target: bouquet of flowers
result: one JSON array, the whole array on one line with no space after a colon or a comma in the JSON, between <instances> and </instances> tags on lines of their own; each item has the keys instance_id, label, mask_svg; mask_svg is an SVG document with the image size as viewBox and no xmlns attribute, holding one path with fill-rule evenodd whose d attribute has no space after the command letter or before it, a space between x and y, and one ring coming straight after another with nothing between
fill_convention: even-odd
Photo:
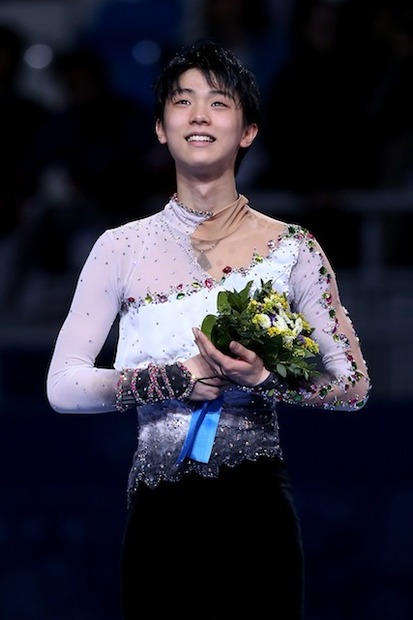
<instances>
[{"instance_id":1,"label":"bouquet of flowers","mask_svg":"<svg viewBox=\"0 0 413 620\"><path fill-rule=\"evenodd\" d=\"M302 314L291 311L285 293L279 293L273 289L271 280L267 282L261 281L261 286L251 295L252 281L248 282L244 289L238 292L225 290L218 293L217 302L217 315L207 315L202 322L201 329L219 350L230 355L229 344L233 339L257 353L263 360L266 367L291 384L302 380L309 381L317 375L315 364L310 362L308 358L314 358L319 351L318 345L311 337L313 330Z\"/></svg>"}]
</instances>

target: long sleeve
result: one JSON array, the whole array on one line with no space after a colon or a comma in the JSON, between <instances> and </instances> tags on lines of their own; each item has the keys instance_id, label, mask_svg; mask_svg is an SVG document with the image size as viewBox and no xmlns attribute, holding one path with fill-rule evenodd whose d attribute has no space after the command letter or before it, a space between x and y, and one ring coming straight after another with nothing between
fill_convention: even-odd
<instances>
[{"instance_id":1,"label":"long sleeve","mask_svg":"<svg viewBox=\"0 0 413 620\"><path fill-rule=\"evenodd\" d=\"M301 392L302 399L286 394L284 399L303 404L329 409L350 410L362 408L370 393L370 381L366 364L361 351L360 342L348 313L341 301L335 274L323 250L310 234L306 232L297 261L291 273L291 291L295 308L302 313L314 329L313 335L319 346L323 370L310 390Z\"/></svg>"},{"instance_id":2,"label":"long sleeve","mask_svg":"<svg viewBox=\"0 0 413 620\"><path fill-rule=\"evenodd\" d=\"M119 374L116 370L95 367L96 359L103 347L119 309L116 272L117 264L113 257L113 249L109 235L105 233L96 243L89 255L81 272L69 312L57 337L48 372L46 385L49 404L58 412L100 413L114 410L117 379Z\"/></svg>"}]
</instances>

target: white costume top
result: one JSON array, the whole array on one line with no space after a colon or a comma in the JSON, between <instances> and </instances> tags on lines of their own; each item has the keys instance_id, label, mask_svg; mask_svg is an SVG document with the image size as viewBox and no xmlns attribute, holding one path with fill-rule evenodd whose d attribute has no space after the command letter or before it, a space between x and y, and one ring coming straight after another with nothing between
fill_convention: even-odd
<instances>
[{"instance_id":1,"label":"white costume top","mask_svg":"<svg viewBox=\"0 0 413 620\"><path fill-rule=\"evenodd\" d=\"M357 410L366 402L370 388L367 370L359 348L358 339L345 309L341 304L334 274L323 251L312 235L300 226L287 224L251 209L245 197L241 196L237 202L214 214L187 209L173 197L162 211L103 233L95 243L82 270L68 315L58 336L47 379L47 391L50 404L56 411L66 413L101 413L115 410L115 395L119 371L126 368L146 368L149 363L168 364L186 360L198 353L191 327L200 326L205 315L216 313L217 292L224 289L241 290L251 279L258 287L261 281L272 280L275 288L286 293L293 309L303 314L314 330L312 336L318 343L324 371L318 380L316 392L297 394L296 403L328 409ZM186 471L195 470L205 476L216 476L222 462L233 467L245 458L253 460L261 456L282 457L276 412L276 400L268 400L232 387L225 392L221 417L211 457L207 464L192 462L177 467L176 462L187 432L192 411L200 403L169 400L137 407L138 442L129 479L129 491L133 492L141 480L154 487L161 479L176 480ZM114 368L97 368L95 362L117 317L119 317L119 331Z\"/></svg>"}]
</instances>

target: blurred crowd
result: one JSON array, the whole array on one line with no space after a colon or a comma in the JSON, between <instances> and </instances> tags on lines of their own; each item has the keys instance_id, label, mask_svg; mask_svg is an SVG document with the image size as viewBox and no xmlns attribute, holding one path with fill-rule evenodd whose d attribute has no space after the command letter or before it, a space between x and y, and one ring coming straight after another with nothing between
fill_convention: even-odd
<instances>
[{"instance_id":1,"label":"blurred crowd","mask_svg":"<svg viewBox=\"0 0 413 620\"><path fill-rule=\"evenodd\" d=\"M248 195L250 190L288 192L303 199L301 212L293 216L328 244L328 236L340 226L339 242L333 258L338 266L357 267L357 251L349 250L349 238L358 234L359 218L357 212L336 221L340 193L346 190L373 190L413 186L413 10L406 3L310 0L290 2L263 0L203 0L191 27L184 35L179 25L161 23L150 36L159 46L162 55L150 66L155 75L165 56L192 37L211 37L231 47L258 76L263 100L263 123L256 149L249 154L239 173L240 190ZM16 28L0 23L0 130L2 149L0 184L0 310L33 309L33 283L40 274L43 282L72 281L97 235L105 229L142 216L162 207L174 190L172 164L166 151L155 140L147 72L142 79L135 66L127 71L129 61L118 50L135 36L138 24L126 16L122 22L114 13L122 3L103 2L91 26L83 30L71 48L53 56L52 74L65 96L58 107L41 103L21 90L19 76L24 60L25 38ZM407 236L413 216L413 209L389 220L391 262L412 265ZM132 89L118 88L120 75ZM125 37L118 35L123 26Z\"/></svg>"}]
</instances>

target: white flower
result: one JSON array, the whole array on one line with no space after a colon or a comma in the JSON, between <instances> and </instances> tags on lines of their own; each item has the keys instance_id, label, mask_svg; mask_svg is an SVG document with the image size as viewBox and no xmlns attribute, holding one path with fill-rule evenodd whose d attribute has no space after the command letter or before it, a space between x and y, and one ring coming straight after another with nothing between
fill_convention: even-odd
<instances>
[{"instance_id":1,"label":"white flower","mask_svg":"<svg viewBox=\"0 0 413 620\"><path fill-rule=\"evenodd\" d=\"M297 317L295 321L295 324L292 330L294 337L296 337L302 332L303 328L303 322L301 317Z\"/></svg>"},{"instance_id":2,"label":"white flower","mask_svg":"<svg viewBox=\"0 0 413 620\"><path fill-rule=\"evenodd\" d=\"M290 327L288 323L288 319L284 311L279 311L281 312L277 315L275 320L273 324L279 331L282 334L290 332Z\"/></svg>"},{"instance_id":3,"label":"white flower","mask_svg":"<svg viewBox=\"0 0 413 620\"><path fill-rule=\"evenodd\" d=\"M269 316L263 313L255 314L255 318L254 322L255 322L261 327L266 330L271 327L271 320Z\"/></svg>"}]
</instances>

